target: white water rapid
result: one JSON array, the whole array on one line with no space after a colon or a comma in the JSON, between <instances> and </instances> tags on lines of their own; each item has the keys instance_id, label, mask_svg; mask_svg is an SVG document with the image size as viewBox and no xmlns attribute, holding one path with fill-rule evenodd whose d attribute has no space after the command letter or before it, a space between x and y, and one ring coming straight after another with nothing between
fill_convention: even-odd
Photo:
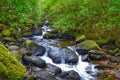
<instances>
[{"instance_id":1,"label":"white water rapid","mask_svg":"<svg viewBox=\"0 0 120 80\"><path fill-rule=\"evenodd\" d=\"M53 48L54 49L56 48L50 45L51 44L53 40L48 39L44 39L43 36L46 32L52 30L48 27L50 26L45 26L45 25L42 27L43 31L42 33L44 33L40 36L35 36L33 37L36 42L41 45L45 47L46 48L46 52L43 57L42 55L41 58L46 61L46 63L49 63L56 66L60 67L63 71L67 71L74 70L75 71L80 75L81 79L79 80L98 80L95 76L98 72L98 70L93 67L96 66L92 64L87 62L83 62L81 59L81 56L79 55L78 54L74 48L76 47L74 46L69 46L68 48L76 52L76 53L79 57L79 60L77 64L75 65L69 65L64 63L64 62L60 64L57 64L52 61L53 60L46 55L48 55L47 50L49 46ZM89 72L91 73L86 73Z\"/></svg>"}]
</instances>

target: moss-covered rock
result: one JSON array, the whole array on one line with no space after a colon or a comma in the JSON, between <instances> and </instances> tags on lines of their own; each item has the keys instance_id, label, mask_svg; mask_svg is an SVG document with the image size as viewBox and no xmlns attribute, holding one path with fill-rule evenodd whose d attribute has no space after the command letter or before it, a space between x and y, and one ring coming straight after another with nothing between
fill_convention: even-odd
<instances>
[{"instance_id":1,"label":"moss-covered rock","mask_svg":"<svg viewBox=\"0 0 120 80\"><path fill-rule=\"evenodd\" d=\"M22 30L22 32L28 32L32 30L28 27L23 27Z\"/></svg>"},{"instance_id":2,"label":"moss-covered rock","mask_svg":"<svg viewBox=\"0 0 120 80\"><path fill-rule=\"evenodd\" d=\"M12 37L5 37L4 36L3 41L8 42L15 42L15 39Z\"/></svg>"},{"instance_id":3,"label":"moss-covered rock","mask_svg":"<svg viewBox=\"0 0 120 80\"><path fill-rule=\"evenodd\" d=\"M45 33L43 37L46 39L57 39L57 34L46 33L46 35Z\"/></svg>"},{"instance_id":4,"label":"moss-covered rock","mask_svg":"<svg viewBox=\"0 0 120 80\"><path fill-rule=\"evenodd\" d=\"M32 32L26 32L21 35L24 37L32 37Z\"/></svg>"},{"instance_id":5,"label":"moss-covered rock","mask_svg":"<svg viewBox=\"0 0 120 80\"><path fill-rule=\"evenodd\" d=\"M78 45L78 48L83 49L90 50L94 49L95 50L101 50L101 49L97 43L96 45L96 42L92 40L86 40L82 42Z\"/></svg>"},{"instance_id":6,"label":"moss-covered rock","mask_svg":"<svg viewBox=\"0 0 120 80\"><path fill-rule=\"evenodd\" d=\"M98 39L100 40L95 40L96 43L100 45L106 44L109 43L110 40L108 39Z\"/></svg>"},{"instance_id":7,"label":"moss-covered rock","mask_svg":"<svg viewBox=\"0 0 120 80\"><path fill-rule=\"evenodd\" d=\"M32 53L32 55L41 56L44 54L46 50L43 46L39 45L33 41L29 40L27 40L23 43L25 43L25 47L27 48L29 54L31 55Z\"/></svg>"},{"instance_id":8,"label":"moss-covered rock","mask_svg":"<svg viewBox=\"0 0 120 80\"><path fill-rule=\"evenodd\" d=\"M15 59L4 45L0 44L0 79L3 80L19 80L23 78L26 72L26 68L17 60Z\"/></svg>"},{"instance_id":9,"label":"moss-covered rock","mask_svg":"<svg viewBox=\"0 0 120 80\"><path fill-rule=\"evenodd\" d=\"M79 34L77 35L76 36L76 41L79 42L83 41L87 38L85 37L87 36Z\"/></svg>"},{"instance_id":10,"label":"moss-covered rock","mask_svg":"<svg viewBox=\"0 0 120 80\"><path fill-rule=\"evenodd\" d=\"M2 31L2 35L8 37L12 34L11 33L9 29L5 29L3 30Z\"/></svg>"}]
</instances>

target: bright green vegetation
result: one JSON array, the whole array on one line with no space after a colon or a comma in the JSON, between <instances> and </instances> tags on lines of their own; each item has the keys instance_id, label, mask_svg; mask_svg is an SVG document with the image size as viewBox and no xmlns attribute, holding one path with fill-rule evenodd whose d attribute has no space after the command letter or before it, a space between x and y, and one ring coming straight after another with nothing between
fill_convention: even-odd
<instances>
[{"instance_id":1,"label":"bright green vegetation","mask_svg":"<svg viewBox=\"0 0 120 80\"><path fill-rule=\"evenodd\" d=\"M110 38L116 38L113 36L117 36L119 31L120 25L120 6L120 0L63 0L46 0L43 2L42 9L44 12L43 14L45 19L51 20L52 27L62 30L62 32L74 32L76 31L82 34L84 34L91 39Z\"/></svg>"},{"instance_id":2,"label":"bright green vegetation","mask_svg":"<svg viewBox=\"0 0 120 80\"><path fill-rule=\"evenodd\" d=\"M29 23L33 24L37 24L39 22L40 18L40 8L39 6L40 0L0 0L0 23L2 23L8 25L10 27L22 27L26 25L24 24L29 24Z\"/></svg>"},{"instance_id":3,"label":"bright green vegetation","mask_svg":"<svg viewBox=\"0 0 120 80\"><path fill-rule=\"evenodd\" d=\"M10 52L9 52L7 48L5 48L5 45L4 47L1 43L0 46L0 80L21 80L24 76L26 72L26 68L17 60L16 61L15 57L12 56Z\"/></svg>"}]
</instances>

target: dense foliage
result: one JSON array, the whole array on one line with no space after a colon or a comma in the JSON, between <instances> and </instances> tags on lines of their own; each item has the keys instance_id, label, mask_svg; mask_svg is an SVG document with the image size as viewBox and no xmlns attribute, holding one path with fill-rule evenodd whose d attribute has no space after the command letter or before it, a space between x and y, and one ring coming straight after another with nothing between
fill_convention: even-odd
<instances>
[{"instance_id":1,"label":"dense foliage","mask_svg":"<svg viewBox=\"0 0 120 80\"><path fill-rule=\"evenodd\" d=\"M40 4L39 5L40 0L0 0L0 23L6 24L11 27L20 27L25 25L23 24L30 23L34 24L38 23L39 19L40 21L40 10L39 6Z\"/></svg>"},{"instance_id":2,"label":"dense foliage","mask_svg":"<svg viewBox=\"0 0 120 80\"><path fill-rule=\"evenodd\" d=\"M120 18L120 0L64 0L66 1L60 0L45 0L45 1L42 7L43 11L44 11L45 19L50 19L53 27L55 28L62 29L63 32L68 31L72 29L72 31L77 30L81 31L81 33L86 34L89 32L92 31L93 34L96 30L98 34L95 35L98 35L103 34L108 31L108 33L106 33L106 35L110 35L114 34L109 32L111 31L116 30L119 28L120 28L120 22L119 24ZM93 32L92 30L93 27ZM89 30L90 27L90 31Z\"/></svg>"}]
</instances>

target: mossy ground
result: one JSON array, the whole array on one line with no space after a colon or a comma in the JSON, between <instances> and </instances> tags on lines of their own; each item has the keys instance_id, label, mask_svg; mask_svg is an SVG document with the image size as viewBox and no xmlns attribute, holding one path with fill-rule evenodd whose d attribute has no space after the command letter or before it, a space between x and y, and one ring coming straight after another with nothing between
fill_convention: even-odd
<instances>
[{"instance_id":1,"label":"mossy ground","mask_svg":"<svg viewBox=\"0 0 120 80\"><path fill-rule=\"evenodd\" d=\"M3 80L21 80L24 76L26 72L26 69L19 61L15 59L4 45L0 44L0 76L1 74L0 79Z\"/></svg>"}]
</instances>

